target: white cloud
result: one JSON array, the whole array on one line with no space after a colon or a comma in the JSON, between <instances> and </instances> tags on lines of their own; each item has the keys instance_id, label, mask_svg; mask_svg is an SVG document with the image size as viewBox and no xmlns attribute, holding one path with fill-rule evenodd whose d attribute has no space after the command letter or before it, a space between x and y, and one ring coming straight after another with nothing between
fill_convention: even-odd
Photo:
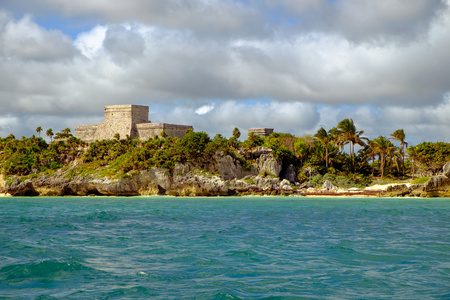
<instances>
[{"instance_id":1,"label":"white cloud","mask_svg":"<svg viewBox=\"0 0 450 300\"><path fill-rule=\"evenodd\" d=\"M83 55L91 59L95 57L98 52L101 48L106 35L107 27L98 25L88 32L84 32L78 35L76 40L74 41L74 45L78 48Z\"/></svg>"},{"instance_id":2,"label":"white cloud","mask_svg":"<svg viewBox=\"0 0 450 300\"><path fill-rule=\"evenodd\" d=\"M2 18L4 22L2 30L0 33L0 53L3 57L27 61L29 60L42 61L53 61L63 59L70 59L74 56L76 52L69 37L56 30L45 30L34 23L30 15L26 15L18 21L8 19L4 14Z\"/></svg>"},{"instance_id":3,"label":"white cloud","mask_svg":"<svg viewBox=\"0 0 450 300\"><path fill-rule=\"evenodd\" d=\"M26 0L17 0L15 5L3 4L12 11L19 8L28 13L16 20L11 12L0 10L0 114L3 126L17 132L34 132L33 123L44 127L50 119L55 130L69 126L102 117L103 105L132 103L165 106L163 113L151 118L165 122L190 124L199 130L230 135L233 128L272 127L276 130L297 134L312 133L320 126L331 128L344 118L351 118L369 135L388 135L394 130L402 127L415 135L417 140L428 138L447 139L448 122L450 75L450 12L442 1L412 1L407 8L399 1L328 1L292 0L255 2L207 0L201 1L133 1L121 4L107 2L43 0L37 5ZM74 41L60 30L40 27L31 14L44 15L49 12L63 17L90 17L97 25L80 33ZM22 122L26 128L15 129L14 117Z\"/></svg>"},{"instance_id":4,"label":"white cloud","mask_svg":"<svg viewBox=\"0 0 450 300\"><path fill-rule=\"evenodd\" d=\"M203 115L208 113L216 107L213 105L204 105L195 110L195 113L199 115Z\"/></svg>"}]
</instances>

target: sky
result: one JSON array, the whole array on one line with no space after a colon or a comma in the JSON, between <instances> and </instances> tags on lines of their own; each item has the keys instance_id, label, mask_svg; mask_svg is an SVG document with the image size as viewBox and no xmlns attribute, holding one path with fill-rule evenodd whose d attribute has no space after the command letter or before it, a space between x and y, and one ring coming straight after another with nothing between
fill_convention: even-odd
<instances>
[{"instance_id":1,"label":"sky","mask_svg":"<svg viewBox=\"0 0 450 300\"><path fill-rule=\"evenodd\" d=\"M76 0L0 0L0 138L12 133L17 137L34 135L37 127L52 128L54 132L84 124L95 124L103 120L103 106L122 104L149 105L151 122L193 125L195 131L206 131L212 138L217 132L229 138L234 127L239 127L244 140L248 128L266 127L298 136L315 133L321 126L328 130L345 118L352 118L358 130L364 130L363 136L373 139L380 135L387 137L397 129L404 129L407 143L415 144L425 141L450 141L450 0L164 0Z\"/></svg>"}]
</instances>

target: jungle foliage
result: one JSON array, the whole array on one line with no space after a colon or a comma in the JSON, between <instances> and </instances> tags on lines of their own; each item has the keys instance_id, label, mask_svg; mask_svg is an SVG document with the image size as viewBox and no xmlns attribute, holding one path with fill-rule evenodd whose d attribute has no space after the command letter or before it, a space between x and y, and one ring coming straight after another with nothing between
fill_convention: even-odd
<instances>
[{"instance_id":1,"label":"jungle foliage","mask_svg":"<svg viewBox=\"0 0 450 300\"><path fill-rule=\"evenodd\" d=\"M342 186L348 186L353 182L368 184L369 178L402 177L419 172L435 174L446 162L450 161L450 144L442 142L426 142L406 148L407 144L403 130L399 129L388 137L383 136L370 140L362 136L364 130L357 130L352 120L345 119L329 130L320 128L316 134L298 137L284 133L274 133L265 139L252 133L245 141L239 141L240 134L239 129L235 128L232 136L228 139L219 134L211 138L204 132L188 131L184 137L180 139L164 135L143 141L128 138L122 139L117 134L114 139L98 141L87 144L71 135L67 128L54 135L51 129L47 130L47 135L51 140L50 144L40 137L16 139L13 135L0 139L0 168L5 175L25 175L57 170L62 168L69 169L74 175L91 171L102 171L109 175L122 175L134 170L142 170L154 167L173 169L178 162L190 162L202 169L213 162L216 154L229 155L239 162L245 169L249 169L256 158L254 154L259 147L271 148L274 157L282 163L283 171L291 164L298 170L300 182L307 180L320 182L330 179ZM311 167L319 172L319 178L309 178L302 174L302 168ZM44 130L39 126L36 131L39 135ZM391 140L396 141L400 146L395 146Z\"/></svg>"}]
</instances>

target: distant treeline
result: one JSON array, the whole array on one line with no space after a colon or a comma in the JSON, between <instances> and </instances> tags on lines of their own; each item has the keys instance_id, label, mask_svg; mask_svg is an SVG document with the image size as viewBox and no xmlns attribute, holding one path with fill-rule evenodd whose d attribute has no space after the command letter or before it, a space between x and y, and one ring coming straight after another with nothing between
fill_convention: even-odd
<instances>
[{"instance_id":1,"label":"distant treeline","mask_svg":"<svg viewBox=\"0 0 450 300\"><path fill-rule=\"evenodd\" d=\"M4 175L26 175L44 172L50 173L62 168L68 169L81 165L84 172L101 171L108 175L126 174L131 171L156 167L173 169L177 162L190 162L199 168L206 168L213 162L216 153L220 152L225 155L230 155L245 168L251 168L251 163L255 160L254 154L259 147L271 148L273 156L282 163L283 170L292 164L298 171L300 182L307 179L300 171L306 167L312 167L320 173L358 177L409 177L415 174L434 175L450 160L450 144L442 142L424 142L415 146L408 146L404 131L400 129L387 136L380 136L372 140L365 138L363 130L357 130L352 119L345 119L329 130L322 128L314 135L307 135L299 137L284 133L274 133L266 138L251 134L244 142L239 141L240 133L236 127L232 137L228 139L219 134L211 138L204 132L188 131L183 138L174 138L163 134L145 141L127 138L122 139L117 134L115 139L98 141L88 144L71 135L70 129L65 129L55 135L54 141L52 129L47 130L47 134L52 140L49 144L42 137L34 137L17 139L12 135L0 139L0 167ZM43 129L39 127L36 130L39 136Z\"/></svg>"}]
</instances>

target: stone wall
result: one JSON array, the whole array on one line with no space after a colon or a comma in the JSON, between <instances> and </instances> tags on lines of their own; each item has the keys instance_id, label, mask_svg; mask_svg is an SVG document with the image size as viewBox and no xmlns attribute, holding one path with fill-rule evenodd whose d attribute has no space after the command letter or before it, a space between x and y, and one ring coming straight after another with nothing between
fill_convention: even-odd
<instances>
[{"instance_id":1,"label":"stone wall","mask_svg":"<svg viewBox=\"0 0 450 300\"><path fill-rule=\"evenodd\" d=\"M153 137L157 135L161 137L163 130L169 136L180 138L184 136L189 129L193 130L193 126L179 125L163 123L142 123L140 124L136 124L137 132L138 130L138 135L141 140L146 140Z\"/></svg>"},{"instance_id":2,"label":"stone wall","mask_svg":"<svg viewBox=\"0 0 450 300\"><path fill-rule=\"evenodd\" d=\"M97 128L98 125L81 125L75 127L75 133L76 137L82 140L87 142L91 142L95 141L96 134Z\"/></svg>"},{"instance_id":3,"label":"stone wall","mask_svg":"<svg viewBox=\"0 0 450 300\"><path fill-rule=\"evenodd\" d=\"M250 135L252 133L259 136L264 137L264 138L269 136L273 133L274 129L272 128L253 128L248 130L248 135Z\"/></svg>"}]
</instances>

